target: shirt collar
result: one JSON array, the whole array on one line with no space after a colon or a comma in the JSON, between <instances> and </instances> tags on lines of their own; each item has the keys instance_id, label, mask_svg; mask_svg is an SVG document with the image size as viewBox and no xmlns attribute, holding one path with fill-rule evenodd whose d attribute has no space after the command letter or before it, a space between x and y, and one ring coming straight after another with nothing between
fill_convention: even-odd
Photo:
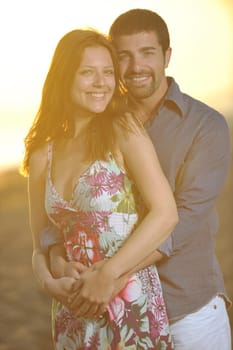
<instances>
[{"instance_id":1,"label":"shirt collar","mask_svg":"<svg viewBox=\"0 0 233 350\"><path fill-rule=\"evenodd\" d=\"M167 77L168 83L168 89L161 107L165 105L169 108L174 109L182 118L184 115L184 104L183 95L178 85L174 79L175 78L169 77Z\"/></svg>"}]
</instances>

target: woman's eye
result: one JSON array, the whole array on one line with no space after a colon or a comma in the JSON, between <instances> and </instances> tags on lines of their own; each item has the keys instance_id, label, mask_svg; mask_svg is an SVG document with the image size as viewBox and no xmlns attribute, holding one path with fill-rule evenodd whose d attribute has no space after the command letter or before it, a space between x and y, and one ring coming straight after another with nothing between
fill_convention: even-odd
<instances>
[{"instance_id":1,"label":"woman's eye","mask_svg":"<svg viewBox=\"0 0 233 350\"><path fill-rule=\"evenodd\" d=\"M113 75L114 74L114 70L110 69L105 71L105 75Z\"/></svg>"},{"instance_id":2,"label":"woman's eye","mask_svg":"<svg viewBox=\"0 0 233 350\"><path fill-rule=\"evenodd\" d=\"M87 76L91 75L92 74L92 70L88 69L84 69L86 70L81 70L80 73L80 75Z\"/></svg>"}]
</instances>

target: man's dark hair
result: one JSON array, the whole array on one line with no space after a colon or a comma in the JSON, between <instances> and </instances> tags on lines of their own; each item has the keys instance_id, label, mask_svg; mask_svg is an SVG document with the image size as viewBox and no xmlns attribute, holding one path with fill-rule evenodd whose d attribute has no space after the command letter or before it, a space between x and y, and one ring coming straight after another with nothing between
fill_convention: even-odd
<instances>
[{"instance_id":1,"label":"man's dark hair","mask_svg":"<svg viewBox=\"0 0 233 350\"><path fill-rule=\"evenodd\" d=\"M166 24L164 20L156 13L152 11L145 9L132 9L120 15L116 19L112 24L110 28L109 35L114 44L114 42L118 36L135 34L141 32L150 32L152 31L156 33L160 44L162 47L164 53L168 49L170 45L170 41L168 29Z\"/></svg>"}]
</instances>

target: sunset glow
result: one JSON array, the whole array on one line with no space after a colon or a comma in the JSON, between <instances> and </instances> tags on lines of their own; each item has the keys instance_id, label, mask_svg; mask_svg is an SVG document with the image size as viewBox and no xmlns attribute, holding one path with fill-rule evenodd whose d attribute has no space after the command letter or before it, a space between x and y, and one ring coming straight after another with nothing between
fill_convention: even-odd
<instances>
[{"instance_id":1,"label":"sunset glow","mask_svg":"<svg viewBox=\"0 0 233 350\"><path fill-rule=\"evenodd\" d=\"M1 141L0 162L0 168L13 163L17 163L21 160L23 152L23 139L35 115L40 99L42 86L48 69L53 52L58 41L65 33L77 27L90 26L107 33L109 27L116 16L131 8L147 8L158 12L167 22L171 36L172 58L167 74L175 77L182 90L204 101L220 111L228 118L233 110L233 45L232 41L233 25L233 0L195 0L174 0L142 0L138 1L126 0L101 0L97 2L93 0L78 1L74 0L50 0L45 3L31 0L8 0L0 3L0 38L1 42L0 73L0 137Z\"/></svg>"}]
</instances>

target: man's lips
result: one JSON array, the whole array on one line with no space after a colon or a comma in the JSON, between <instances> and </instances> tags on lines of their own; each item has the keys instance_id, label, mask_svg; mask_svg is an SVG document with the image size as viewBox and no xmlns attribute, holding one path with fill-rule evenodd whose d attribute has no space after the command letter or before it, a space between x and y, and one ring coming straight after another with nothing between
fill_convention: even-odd
<instances>
[{"instance_id":1,"label":"man's lips","mask_svg":"<svg viewBox=\"0 0 233 350\"><path fill-rule=\"evenodd\" d=\"M139 84L139 85L148 81L151 77L151 75L147 75L149 74L145 75L130 75L125 78L127 82L129 82L135 84Z\"/></svg>"}]
</instances>

